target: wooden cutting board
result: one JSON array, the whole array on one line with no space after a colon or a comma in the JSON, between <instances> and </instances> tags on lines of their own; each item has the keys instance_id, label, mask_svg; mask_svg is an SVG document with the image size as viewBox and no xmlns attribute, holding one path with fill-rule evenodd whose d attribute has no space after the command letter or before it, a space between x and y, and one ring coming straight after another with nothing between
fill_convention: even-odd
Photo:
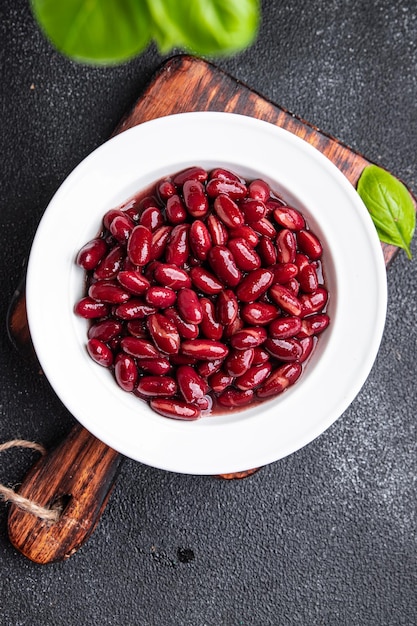
<instances>
[{"instance_id":1,"label":"wooden cutting board","mask_svg":"<svg viewBox=\"0 0 417 626\"><path fill-rule=\"evenodd\" d=\"M39 563L46 563L67 558L77 550L91 534L99 520L115 481L123 457L91 435L78 423L65 440L31 469L22 484L19 493L43 506L49 506L63 498L69 500L57 523L51 524L12 505L9 512L8 528L10 540L25 556ZM212 64L192 56L180 55L171 58L162 65L132 109L115 129L114 135L149 120L166 115L194 111L227 111L255 117L284 128L307 141L327 156L345 175L354 187L363 169L371 162L362 155L305 121L266 99ZM20 289L9 311L8 330L13 343L21 349L27 348L30 342L26 316L24 289ZM398 250L396 247L381 243L387 265ZM222 478L243 478L256 470L225 475Z\"/></svg>"}]
</instances>

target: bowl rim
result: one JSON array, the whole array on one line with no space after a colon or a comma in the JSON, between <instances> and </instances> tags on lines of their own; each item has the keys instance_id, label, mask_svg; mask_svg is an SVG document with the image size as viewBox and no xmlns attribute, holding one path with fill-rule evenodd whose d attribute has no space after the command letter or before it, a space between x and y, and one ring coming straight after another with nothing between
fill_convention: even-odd
<instances>
[{"instance_id":1,"label":"bowl rim","mask_svg":"<svg viewBox=\"0 0 417 626\"><path fill-rule=\"evenodd\" d=\"M52 387L73 416L94 435L123 454L140 462L169 471L192 474L215 474L236 472L268 464L293 453L315 439L340 417L359 392L369 374L377 354L384 329L387 299L386 272L381 245L369 214L353 186L331 161L309 143L284 129L262 120L234 113L214 112L192 112L161 117L131 128L110 139L84 159L65 180L49 203L36 232L29 258L26 288L28 319L32 340L40 363ZM82 292L82 271L73 264L77 250L99 230L98 216L141 189L141 180L151 182L191 164L228 166L244 176L261 175L305 213L312 229L319 232L327 252L326 265L335 294L330 294L334 319L316 349L313 361L296 385L277 398L229 415L209 417L193 422L179 422L156 415L138 399L120 390L103 369L91 361L80 343L87 324L74 316L73 306ZM350 315L354 317L352 325L364 344L360 347L343 335ZM337 200L343 208L350 207L349 219L339 220L331 210L331 202ZM88 221L74 234L74 218L79 221L93 199L95 203ZM314 417L309 421L301 417L301 393L313 403L308 407ZM138 155L141 171L138 177L130 161L139 146L146 146L145 154ZM46 272L57 282L59 296L52 304ZM67 235L63 241L51 242L52 235L60 227ZM121 406L123 410L111 424L108 409ZM162 156L155 144L157 136L165 138L166 148ZM338 350L343 355L348 374L341 380L343 369L337 357ZM352 296L360 301L364 310L360 316L350 300ZM291 422L284 423L274 412L291 413ZM96 394L105 390L107 407L100 402ZM71 355L70 364L62 364L62 351ZM324 385L321 377L331 374L333 385ZM87 374L93 394L90 398L84 378ZM94 409L105 415L103 419L93 418ZM354 239L355 259L348 257ZM257 142L258 150L252 151L249 139ZM70 338L62 336L62 323L67 329ZM72 216L67 213L71 202L74 208ZM327 411L321 416L316 403ZM214 158L220 147L222 158ZM277 163L271 164L271 154Z\"/></svg>"}]
</instances>

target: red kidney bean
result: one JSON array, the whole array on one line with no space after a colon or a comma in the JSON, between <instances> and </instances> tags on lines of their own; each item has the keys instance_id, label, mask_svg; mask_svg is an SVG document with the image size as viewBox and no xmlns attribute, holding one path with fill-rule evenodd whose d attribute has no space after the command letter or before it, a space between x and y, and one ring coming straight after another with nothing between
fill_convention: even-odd
<instances>
[{"instance_id":1,"label":"red kidney bean","mask_svg":"<svg viewBox=\"0 0 417 626\"><path fill-rule=\"evenodd\" d=\"M273 320L279 315L279 309L275 306L268 303L254 302L252 303L244 304L241 311L243 321L252 326L269 324Z\"/></svg>"},{"instance_id":2,"label":"red kidney bean","mask_svg":"<svg viewBox=\"0 0 417 626\"><path fill-rule=\"evenodd\" d=\"M213 178L206 184L206 192L210 198L214 198L220 195L220 194L224 194L228 196L232 199L237 199L245 197L247 193L247 189L246 185L237 180L229 180L217 178Z\"/></svg>"},{"instance_id":3,"label":"red kidney bean","mask_svg":"<svg viewBox=\"0 0 417 626\"><path fill-rule=\"evenodd\" d=\"M145 266L151 259L152 232L144 226L138 224L132 231L127 244L127 254L132 263L138 266Z\"/></svg>"},{"instance_id":4,"label":"red kidney bean","mask_svg":"<svg viewBox=\"0 0 417 626\"><path fill-rule=\"evenodd\" d=\"M156 286L151 286L148 290L145 297L146 302L150 305L160 308L167 308L171 306L175 303L177 296L175 291L168 287Z\"/></svg>"},{"instance_id":5,"label":"red kidney bean","mask_svg":"<svg viewBox=\"0 0 417 626\"><path fill-rule=\"evenodd\" d=\"M302 323L300 317L287 316L289 317L282 317L278 318L271 322L268 328L269 336L275 339L285 339L293 337L299 333L302 327Z\"/></svg>"},{"instance_id":6,"label":"red kidney bean","mask_svg":"<svg viewBox=\"0 0 417 626\"><path fill-rule=\"evenodd\" d=\"M267 267L275 265L277 261L277 250L274 244L270 238L262 236L257 247L257 251L261 260L262 264Z\"/></svg>"},{"instance_id":7,"label":"red kidney bean","mask_svg":"<svg viewBox=\"0 0 417 626\"><path fill-rule=\"evenodd\" d=\"M181 352L182 354L194 357L200 360L213 360L226 357L229 351L228 347L224 344L220 342L207 339L195 339L191 340L184 340L181 345Z\"/></svg>"},{"instance_id":8,"label":"red kidney bean","mask_svg":"<svg viewBox=\"0 0 417 626\"><path fill-rule=\"evenodd\" d=\"M237 297L243 302L252 302L258 299L263 294L266 292L272 283L273 279L273 274L272 270L265 268L259 268L248 273L241 281L236 290Z\"/></svg>"},{"instance_id":9,"label":"red kidney bean","mask_svg":"<svg viewBox=\"0 0 417 626\"><path fill-rule=\"evenodd\" d=\"M260 179L256 179L251 181L248 187L248 196L257 200L259 200L265 203L269 199L271 191L269 186L264 180Z\"/></svg>"},{"instance_id":10,"label":"red kidney bean","mask_svg":"<svg viewBox=\"0 0 417 626\"><path fill-rule=\"evenodd\" d=\"M164 223L164 219L162 213L160 209L156 207L149 207L140 215L139 223L147 228L152 232L156 230L161 227Z\"/></svg>"},{"instance_id":11,"label":"red kidney bean","mask_svg":"<svg viewBox=\"0 0 417 626\"><path fill-rule=\"evenodd\" d=\"M218 319L221 324L225 326L231 325L235 321L238 314L239 308L239 304L236 297L235 293L230 289L226 289L220 293L219 293L216 304L216 311Z\"/></svg>"},{"instance_id":12,"label":"red kidney bean","mask_svg":"<svg viewBox=\"0 0 417 626\"><path fill-rule=\"evenodd\" d=\"M148 337L148 333L145 318L140 319L135 319L126 322L127 333L133 336L138 338L145 339Z\"/></svg>"},{"instance_id":13,"label":"red kidney bean","mask_svg":"<svg viewBox=\"0 0 417 626\"><path fill-rule=\"evenodd\" d=\"M166 376L162 377L153 375L146 375L139 379L137 387L138 392L144 396L155 397L161 396L166 397L174 396L177 392L177 383L173 378Z\"/></svg>"},{"instance_id":14,"label":"red kidney bean","mask_svg":"<svg viewBox=\"0 0 417 626\"><path fill-rule=\"evenodd\" d=\"M165 316L175 325L177 329L180 336L185 339L193 339L197 338L199 333L199 329L198 325L186 322L180 315L177 309L170 307L164 311Z\"/></svg>"},{"instance_id":15,"label":"red kidney bean","mask_svg":"<svg viewBox=\"0 0 417 626\"><path fill-rule=\"evenodd\" d=\"M216 318L215 306L212 300L203 297L200 300L202 311L202 319L200 325L200 329L202 333L206 338L214 340L220 340L222 336L223 332L223 327Z\"/></svg>"},{"instance_id":16,"label":"red kidney bean","mask_svg":"<svg viewBox=\"0 0 417 626\"><path fill-rule=\"evenodd\" d=\"M139 360L140 369L145 371L152 375L159 376L163 376L170 372L172 368L170 362L167 358L163 357L159 357L157 358L143 358Z\"/></svg>"},{"instance_id":17,"label":"red kidney bean","mask_svg":"<svg viewBox=\"0 0 417 626\"><path fill-rule=\"evenodd\" d=\"M240 282L242 275L236 264L233 256L229 249L224 246L215 246L208 252L208 260L212 269L222 282L228 286L235 287Z\"/></svg>"},{"instance_id":18,"label":"red kidney bean","mask_svg":"<svg viewBox=\"0 0 417 626\"><path fill-rule=\"evenodd\" d=\"M254 365L248 369L245 373L236 379L235 384L238 389L245 390L254 389L260 386L269 375L271 371L272 367L271 362L267 362L259 365Z\"/></svg>"},{"instance_id":19,"label":"red kidney bean","mask_svg":"<svg viewBox=\"0 0 417 626\"><path fill-rule=\"evenodd\" d=\"M326 305L328 298L328 294L327 290L323 287L319 287L316 291L310 294L304 294L300 296L301 314L300 312L301 317L305 317L314 313L318 313L322 311Z\"/></svg>"},{"instance_id":20,"label":"red kidney bean","mask_svg":"<svg viewBox=\"0 0 417 626\"><path fill-rule=\"evenodd\" d=\"M212 246L211 236L207 227L203 221L199 220L194 220L190 227L189 236L189 244L192 251L196 258L202 261L204 261L207 257L208 252Z\"/></svg>"},{"instance_id":21,"label":"red kidney bean","mask_svg":"<svg viewBox=\"0 0 417 626\"><path fill-rule=\"evenodd\" d=\"M251 222L251 226L256 233L272 238L276 237L276 231L274 226L267 218L263 218L256 222Z\"/></svg>"},{"instance_id":22,"label":"red kidney bean","mask_svg":"<svg viewBox=\"0 0 417 626\"><path fill-rule=\"evenodd\" d=\"M104 342L107 342L116 337L122 332L123 326L122 322L110 319L99 321L90 326L88 333L88 338L100 340Z\"/></svg>"},{"instance_id":23,"label":"red kidney bean","mask_svg":"<svg viewBox=\"0 0 417 626\"><path fill-rule=\"evenodd\" d=\"M294 234L291 230L287 229L282 229L278 234L276 238L277 257L277 261L284 264L287 263L294 263L296 254L297 244Z\"/></svg>"},{"instance_id":24,"label":"red kidney bean","mask_svg":"<svg viewBox=\"0 0 417 626\"><path fill-rule=\"evenodd\" d=\"M124 243L128 240L131 233L135 225L132 219L128 215L123 214L115 217L110 224L109 231L118 242Z\"/></svg>"},{"instance_id":25,"label":"red kidney bean","mask_svg":"<svg viewBox=\"0 0 417 626\"><path fill-rule=\"evenodd\" d=\"M269 290L269 294L272 300L281 307L284 311L290 315L297 316L301 315L302 309L302 304L298 299L290 290L283 286L278 284L274 284Z\"/></svg>"},{"instance_id":26,"label":"red kidney bean","mask_svg":"<svg viewBox=\"0 0 417 626\"><path fill-rule=\"evenodd\" d=\"M165 211L167 220L172 224L180 224L186 221L187 217L187 211L181 199L176 193L168 198Z\"/></svg>"},{"instance_id":27,"label":"red kidney bean","mask_svg":"<svg viewBox=\"0 0 417 626\"><path fill-rule=\"evenodd\" d=\"M294 384L301 374L302 370L302 366L298 363L287 363L272 371L268 378L264 382L257 390L256 394L258 398L263 399L272 397L281 393L292 384Z\"/></svg>"},{"instance_id":28,"label":"red kidney bean","mask_svg":"<svg viewBox=\"0 0 417 626\"><path fill-rule=\"evenodd\" d=\"M201 182L197 180L185 180L183 187L183 194L184 200L188 213L194 218L199 218L203 217L207 214L209 207L208 200L203 186Z\"/></svg>"},{"instance_id":29,"label":"red kidney bean","mask_svg":"<svg viewBox=\"0 0 417 626\"><path fill-rule=\"evenodd\" d=\"M235 228L244 224L244 216L236 203L228 196L224 194L220 194L215 198L213 207L219 219L229 228Z\"/></svg>"},{"instance_id":30,"label":"red kidney bean","mask_svg":"<svg viewBox=\"0 0 417 626\"><path fill-rule=\"evenodd\" d=\"M298 361L300 363L305 363L308 358L312 352L315 344L315 336L309 336L307 337L303 337L299 338L299 342L302 348L302 353Z\"/></svg>"},{"instance_id":31,"label":"red kidney bean","mask_svg":"<svg viewBox=\"0 0 417 626\"><path fill-rule=\"evenodd\" d=\"M107 316L109 312L109 306L104 303L98 302L87 296L80 299L76 304L74 310L76 314L86 319L90 319L101 318Z\"/></svg>"},{"instance_id":32,"label":"red kidney bean","mask_svg":"<svg viewBox=\"0 0 417 626\"><path fill-rule=\"evenodd\" d=\"M201 417L201 408L197 405L183 401L165 398L150 399L150 405L153 410L165 417L182 420L195 420Z\"/></svg>"},{"instance_id":33,"label":"red kidney bean","mask_svg":"<svg viewBox=\"0 0 417 626\"><path fill-rule=\"evenodd\" d=\"M210 272L202 267L198 266L192 268L189 273L192 283L197 290L209 295L214 295L220 293L224 289L224 285Z\"/></svg>"},{"instance_id":34,"label":"red kidney bean","mask_svg":"<svg viewBox=\"0 0 417 626\"><path fill-rule=\"evenodd\" d=\"M179 186L183 186L185 182L189 180L193 181L194 180L202 182L206 181L208 177L208 172L204 168L197 166L192 166L183 170L175 175L173 179L173 184Z\"/></svg>"},{"instance_id":35,"label":"red kidney bean","mask_svg":"<svg viewBox=\"0 0 417 626\"><path fill-rule=\"evenodd\" d=\"M301 290L307 293L312 293L317 290L318 286L318 279L317 272L315 268L312 264L306 264L299 270L297 278L300 285Z\"/></svg>"},{"instance_id":36,"label":"red kidney bean","mask_svg":"<svg viewBox=\"0 0 417 626\"><path fill-rule=\"evenodd\" d=\"M186 365L178 366L176 374L178 386L181 393L186 402L194 403L201 399L205 395L208 390L207 384L201 376L197 373L193 367Z\"/></svg>"},{"instance_id":37,"label":"red kidney bean","mask_svg":"<svg viewBox=\"0 0 417 626\"><path fill-rule=\"evenodd\" d=\"M242 179L235 173L231 171L224 168L216 168L211 171L209 175L209 179L219 179L224 181L235 182L242 182Z\"/></svg>"},{"instance_id":38,"label":"red kidney bean","mask_svg":"<svg viewBox=\"0 0 417 626\"><path fill-rule=\"evenodd\" d=\"M237 238L233 239L229 239L227 245L232 254L238 268L243 271L251 271L259 268L261 264L260 258L256 251L242 238Z\"/></svg>"},{"instance_id":39,"label":"red kidney bean","mask_svg":"<svg viewBox=\"0 0 417 626\"><path fill-rule=\"evenodd\" d=\"M117 274L117 279L122 286L131 293L137 295L141 295L150 288L150 282L140 272L133 270L125 270L121 271Z\"/></svg>"},{"instance_id":40,"label":"red kidney bean","mask_svg":"<svg viewBox=\"0 0 417 626\"><path fill-rule=\"evenodd\" d=\"M328 327L330 320L329 316L326 314L314 314L302 320L300 329L297 335L299 337L307 337L319 334L325 330Z\"/></svg>"},{"instance_id":41,"label":"red kidney bean","mask_svg":"<svg viewBox=\"0 0 417 626\"><path fill-rule=\"evenodd\" d=\"M320 259L323 251L322 246L317 236L309 230L300 230L296 235L299 248L303 252L308 256L310 260L314 261Z\"/></svg>"},{"instance_id":42,"label":"red kidney bean","mask_svg":"<svg viewBox=\"0 0 417 626\"><path fill-rule=\"evenodd\" d=\"M220 393L226 389L227 387L231 386L234 380L234 377L228 374L221 370L209 375L208 381L209 387L216 393Z\"/></svg>"},{"instance_id":43,"label":"red kidney bean","mask_svg":"<svg viewBox=\"0 0 417 626\"><path fill-rule=\"evenodd\" d=\"M239 227L231 230L230 231L230 238L235 239L244 239L248 244L251 248L255 248L258 244L260 239L258 234L251 227L247 225L243 225Z\"/></svg>"},{"instance_id":44,"label":"red kidney bean","mask_svg":"<svg viewBox=\"0 0 417 626\"><path fill-rule=\"evenodd\" d=\"M86 271L90 271L96 268L99 263L107 252L107 245L104 239L98 238L92 240L83 246L78 253L76 259L76 263Z\"/></svg>"},{"instance_id":45,"label":"red kidney bean","mask_svg":"<svg viewBox=\"0 0 417 626\"><path fill-rule=\"evenodd\" d=\"M175 354L179 351L180 345L180 337L176 325L171 322L167 317L160 313L150 314L147 320L147 324L149 332L154 342L158 349L167 354Z\"/></svg>"},{"instance_id":46,"label":"red kidney bean","mask_svg":"<svg viewBox=\"0 0 417 626\"><path fill-rule=\"evenodd\" d=\"M266 362L270 359L270 354L262 347L257 346L253 349L254 351L254 355L252 365L258 365L262 364Z\"/></svg>"},{"instance_id":47,"label":"red kidney bean","mask_svg":"<svg viewBox=\"0 0 417 626\"><path fill-rule=\"evenodd\" d=\"M99 302L103 302L112 304L116 304L126 302L131 298L130 294L114 282L106 281L98 281L91 284L88 290L88 295L95 300Z\"/></svg>"},{"instance_id":48,"label":"red kidney bean","mask_svg":"<svg viewBox=\"0 0 417 626\"><path fill-rule=\"evenodd\" d=\"M242 319L238 312L238 314L233 322L224 327L224 331L223 338L227 340L229 340L231 336L244 327L244 323Z\"/></svg>"},{"instance_id":49,"label":"red kidney bean","mask_svg":"<svg viewBox=\"0 0 417 626\"><path fill-rule=\"evenodd\" d=\"M159 196L162 201L167 201L169 198L177 193L177 189L175 184L169 180L162 180L157 186L157 192Z\"/></svg>"},{"instance_id":50,"label":"red kidney bean","mask_svg":"<svg viewBox=\"0 0 417 626\"><path fill-rule=\"evenodd\" d=\"M246 223L257 222L265 217L267 212L267 209L263 201L249 197L240 200L239 207L242 212Z\"/></svg>"},{"instance_id":51,"label":"red kidney bean","mask_svg":"<svg viewBox=\"0 0 417 626\"><path fill-rule=\"evenodd\" d=\"M283 285L287 284L290 280L298 275L298 268L295 264L291 263L281 264L283 263L278 263L270 267L274 274L273 284L279 284Z\"/></svg>"},{"instance_id":52,"label":"red kidney bean","mask_svg":"<svg viewBox=\"0 0 417 626\"><path fill-rule=\"evenodd\" d=\"M221 246L225 245L229 237L228 232L225 225L219 220L217 216L212 213L208 215L206 221L207 229L208 229L213 245L217 245Z\"/></svg>"},{"instance_id":53,"label":"red kidney bean","mask_svg":"<svg viewBox=\"0 0 417 626\"><path fill-rule=\"evenodd\" d=\"M120 208L115 208L108 210L103 217L103 225L106 230L110 231L110 227L113 220L117 217L125 217L125 211Z\"/></svg>"},{"instance_id":54,"label":"red kidney bean","mask_svg":"<svg viewBox=\"0 0 417 626\"><path fill-rule=\"evenodd\" d=\"M165 250L165 257L166 263L181 266L186 262L189 256L189 244L188 240L189 224L179 224L172 229Z\"/></svg>"},{"instance_id":55,"label":"red kidney bean","mask_svg":"<svg viewBox=\"0 0 417 626\"><path fill-rule=\"evenodd\" d=\"M297 231L303 229L305 226L305 221L302 215L295 209L291 207L287 206L280 206L278 207L274 206L273 211L273 215L276 222L283 228Z\"/></svg>"},{"instance_id":56,"label":"red kidney bean","mask_svg":"<svg viewBox=\"0 0 417 626\"><path fill-rule=\"evenodd\" d=\"M114 313L118 318L125 320L143 319L149 315L156 312L156 308L147 304L142 300L133 298L128 301L119 305L115 308Z\"/></svg>"},{"instance_id":57,"label":"red kidney bean","mask_svg":"<svg viewBox=\"0 0 417 626\"><path fill-rule=\"evenodd\" d=\"M161 355L159 351L152 342L142 339L134 337L126 336L120 341L121 348L124 352L134 357L139 359L146 358L157 358Z\"/></svg>"},{"instance_id":58,"label":"red kidney bean","mask_svg":"<svg viewBox=\"0 0 417 626\"><path fill-rule=\"evenodd\" d=\"M115 378L119 386L125 391L130 392L134 390L138 377L138 371L134 359L129 355L120 353L116 356L114 370Z\"/></svg>"},{"instance_id":59,"label":"red kidney bean","mask_svg":"<svg viewBox=\"0 0 417 626\"><path fill-rule=\"evenodd\" d=\"M197 363L196 368L198 372L202 377L207 378L215 372L220 370L224 361L223 357L222 359L217 359L209 361L201 361Z\"/></svg>"},{"instance_id":60,"label":"red kidney bean","mask_svg":"<svg viewBox=\"0 0 417 626\"><path fill-rule=\"evenodd\" d=\"M191 285L191 281L190 277L184 269L180 268L173 264L164 264L160 263L154 270L154 279L163 286L176 290L183 288L189 288Z\"/></svg>"},{"instance_id":61,"label":"red kidney bean","mask_svg":"<svg viewBox=\"0 0 417 626\"><path fill-rule=\"evenodd\" d=\"M104 342L100 340L95 338L90 338L87 343L87 349L88 353L93 360L100 365L106 367L110 367L113 363L113 354L111 349Z\"/></svg>"},{"instance_id":62,"label":"red kidney bean","mask_svg":"<svg viewBox=\"0 0 417 626\"><path fill-rule=\"evenodd\" d=\"M96 267L93 274L94 278L100 280L114 279L121 268L125 255L125 251L121 245L116 245L105 255Z\"/></svg>"},{"instance_id":63,"label":"red kidney bean","mask_svg":"<svg viewBox=\"0 0 417 626\"><path fill-rule=\"evenodd\" d=\"M194 290L187 288L183 288L178 292L177 299L177 308L182 318L187 322L193 324L199 324L202 320L203 316L202 309L198 296Z\"/></svg>"},{"instance_id":64,"label":"red kidney bean","mask_svg":"<svg viewBox=\"0 0 417 626\"><path fill-rule=\"evenodd\" d=\"M254 390L243 390L228 388L221 393L217 398L219 404L225 407L239 407L246 406L252 402L254 395Z\"/></svg>"},{"instance_id":65,"label":"red kidney bean","mask_svg":"<svg viewBox=\"0 0 417 626\"><path fill-rule=\"evenodd\" d=\"M158 259L162 257L165 251L172 230L172 226L165 225L167 226L162 226L152 233L152 237L150 255L150 260L152 261Z\"/></svg>"},{"instance_id":66,"label":"red kidney bean","mask_svg":"<svg viewBox=\"0 0 417 626\"><path fill-rule=\"evenodd\" d=\"M302 353L302 349L299 342L293 338L282 339L268 338L264 344L266 350L273 356L281 361L288 362L298 361Z\"/></svg>"},{"instance_id":67,"label":"red kidney bean","mask_svg":"<svg viewBox=\"0 0 417 626\"><path fill-rule=\"evenodd\" d=\"M297 279L296 278L292 278L287 282L285 286L294 296L298 296L300 289L300 285Z\"/></svg>"},{"instance_id":68,"label":"red kidney bean","mask_svg":"<svg viewBox=\"0 0 417 626\"><path fill-rule=\"evenodd\" d=\"M244 350L238 349L232 349L224 361L224 369L227 374L233 377L237 377L243 375L251 366L253 362L255 353L253 348L249 348Z\"/></svg>"},{"instance_id":69,"label":"red kidney bean","mask_svg":"<svg viewBox=\"0 0 417 626\"><path fill-rule=\"evenodd\" d=\"M254 327L244 328L236 332L230 339L230 343L232 347L236 349L243 350L256 347L264 343L267 338L267 332L265 328L260 326L261 327Z\"/></svg>"},{"instance_id":70,"label":"red kidney bean","mask_svg":"<svg viewBox=\"0 0 417 626\"><path fill-rule=\"evenodd\" d=\"M305 267L305 266L310 264L310 261L307 255L298 252L296 255L295 259L295 263L297 267L299 272Z\"/></svg>"}]
</instances>

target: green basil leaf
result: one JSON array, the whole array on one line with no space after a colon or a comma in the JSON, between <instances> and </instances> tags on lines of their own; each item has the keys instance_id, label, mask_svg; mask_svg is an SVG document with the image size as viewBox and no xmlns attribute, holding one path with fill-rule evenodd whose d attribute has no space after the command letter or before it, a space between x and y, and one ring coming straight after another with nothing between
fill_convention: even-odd
<instances>
[{"instance_id":1,"label":"green basil leaf","mask_svg":"<svg viewBox=\"0 0 417 626\"><path fill-rule=\"evenodd\" d=\"M408 258L411 258L410 244L415 230L416 212L411 196L405 185L387 171L375 165L369 165L363 171L358 181L357 190L369 212L376 228L381 241L390 244L400 247L406 251Z\"/></svg>"},{"instance_id":2,"label":"green basil leaf","mask_svg":"<svg viewBox=\"0 0 417 626\"><path fill-rule=\"evenodd\" d=\"M245 48L255 40L259 25L260 13L258 0L148 0L149 10L153 18L154 30L154 37L161 51L166 52L175 47L180 47L198 54L211 56L232 54Z\"/></svg>"},{"instance_id":3,"label":"green basil leaf","mask_svg":"<svg viewBox=\"0 0 417 626\"><path fill-rule=\"evenodd\" d=\"M96 64L110 64L125 61L142 51L149 43L152 32L150 16L146 0L31 0L33 14L44 32L58 50L76 60Z\"/></svg>"}]
</instances>

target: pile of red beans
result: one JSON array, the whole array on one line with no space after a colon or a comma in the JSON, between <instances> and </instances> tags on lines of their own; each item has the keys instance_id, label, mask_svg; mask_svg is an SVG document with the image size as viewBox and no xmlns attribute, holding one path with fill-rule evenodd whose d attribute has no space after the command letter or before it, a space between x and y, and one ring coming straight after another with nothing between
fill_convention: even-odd
<instances>
[{"instance_id":1,"label":"pile of red beans","mask_svg":"<svg viewBox=\"0 0 417 626\"><path fill-rule=\"evenodd\" d=\"M327 328L330 319L326 311L328 295L323 279L321 242L308 226L302 214L273 193L267 183L260 179L246 181L234 173L220 168L209 171L195 165L158 182L150 189L117 208L109 210L104 217L101 233L78 252L77 264L86 270L87 295L76 304L75 313L91 321L88 332L87 351L94 361L112 370L117 384L124 390L146 400L156 412L169 418L192 420L211 413L245 406L277 395L296 382L317 341L317 336Z\"/></svg>"}]
</instances>

